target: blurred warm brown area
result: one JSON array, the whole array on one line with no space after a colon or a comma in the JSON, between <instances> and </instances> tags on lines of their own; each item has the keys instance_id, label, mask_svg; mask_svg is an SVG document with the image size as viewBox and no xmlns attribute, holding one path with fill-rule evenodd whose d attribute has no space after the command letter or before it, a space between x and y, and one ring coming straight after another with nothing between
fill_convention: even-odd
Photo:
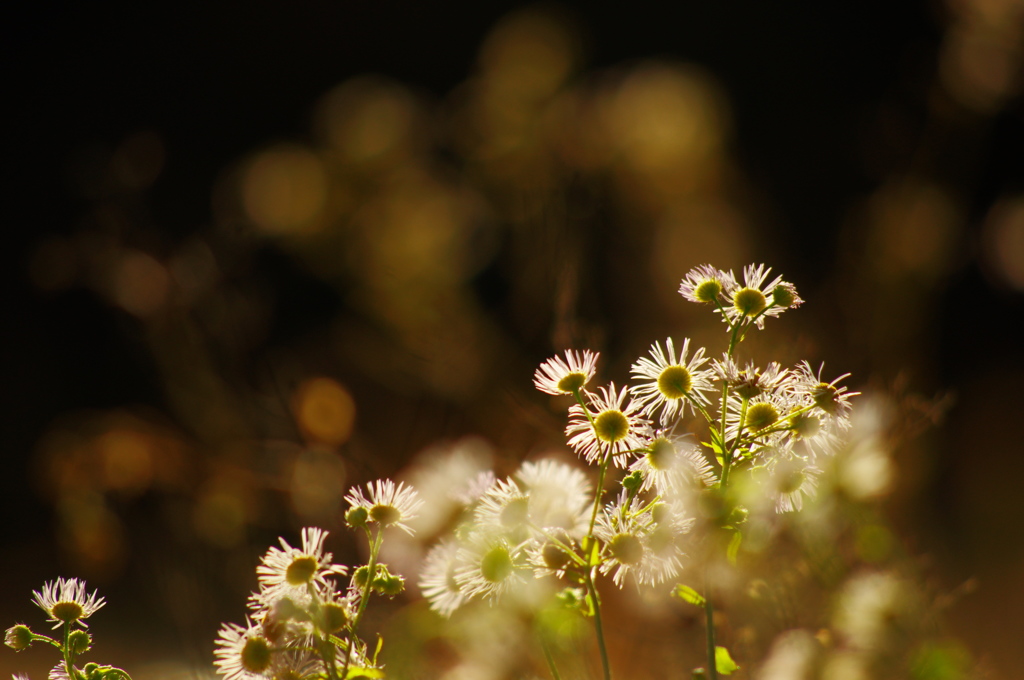
<instances>
[{"instance_id":1,"label":"blurred warm brown area","mask_svg":"<svg viewBox=\"0 0 1024 680\"><path fill-rule=\"evenodd\" d=\"M57 575L87 578L110 602L93 623L101 654L145 678L207 671L218 623L240 618L258 557L277 537L314 524L332 531L329 547L342 562L357 559L358 548L340 524L341 499L350 485L405 472L421 450L468 435L480 436L504 474L525 458L563 446L561 413L530 384L536 363L568 346L602 351L601 380L625 381L630 364L656 339L687 336L717 354L722 325L675 293L683 273L705 261L726 269L762 261L796 284L807 304L770 325L748 348L756 359L819 363L885 408L894 483L873 506L906 560L926 580L950 634L964 640L982 677L1010 678L1022 664L1015 613L1024 610L1024 505L1016 488L1024 470L1015 420L1024 361L1014 319L1024 311L1024 131L1021 102L1024 5L1018 0L950 0L899 7L870 2L850 11L741 4L661 16L647 8L466 8L458 21L447 12L395 5L399 19L308 1L295 6L29 9L18 39L22 157L10 157L16 208L3 354L5 456L2 614L6 623L36 623L29 593ZM45 675L44 656L4 651L0 669ZM670 611L664 618L699 642L700 624Z\"/></svg>"}]
</instances>

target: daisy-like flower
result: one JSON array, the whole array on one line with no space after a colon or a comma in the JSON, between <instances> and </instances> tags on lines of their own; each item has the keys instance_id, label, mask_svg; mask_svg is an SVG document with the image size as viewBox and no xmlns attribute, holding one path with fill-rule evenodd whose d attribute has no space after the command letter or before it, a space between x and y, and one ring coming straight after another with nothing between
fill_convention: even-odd
<instances>
[{"instance_id":1,"label":"daisy-like flower","mask_svg":"<svg viewBox=\"0 0 1024 680\"><path fill-rule=\"evenodd\" d=\"M849 392L847 386L839 386L838 383L850 375L849 373L843 375L828 383L821 379L823 364L815 374L808 362L804 361L799 364L794 372L793 391L816 408L811 412L819 415L823 414L841 429L845 430L850 427L850 415L852 408L849 399L861 393Z\"/></svg>"},{"instance_id":2,"label":"daisy-like flower","mask_svg":"<svg viewBox=\"0 0 1024 680\"><path fill-rule=\"evenodd\" d=\"M552 357L541 364L535 372L534 377L534 384L537 389L548 394L555 395L573 394L581 390L592 378L595 372L599 353L588 350L581 351L567 350L565 354L565 359L559 356Z\"/></svg>"},{"instance_id":3,"label":"daisy-like flower","mask_svg":"<svg viewBox=\"0 0 1024 680\"><path fill-rule=\"evenodd\" d=\"M591 486L585 473L578 468L553 459L525 462L513 476L521 488L529 497L529 519L534 526L544 529L559 529L581 538L586 529L591 501Z\"/></svg>"},{"instance_id":4,"label":"daisy-like flower","mask_svg":"<svg viewBox=\"0 0 1024 680\"><path fill-rule=\"evenodd\" d=\"M415 532L405 522L415 517L422 503L414 489L400 482L396 485L391 479L373 481L366 486L367 495L358 487L353 487L344 499L349 502L352 508L363 508L367 513L366 520L378 523L382 527L398 527L410 535Z\"/></svg>"},{"instance_id":5,"label":"daisy-like flower","mask_svg":"<svg viewBox=\"0 0 1024 680\"><path fill-rule=\"evenodd\" d=\"M271 666L266 674L272 680L309 680L315 678L321 678L327 675L322 659L308 650L294 650L290 649L274 655Z\"/></svg>"},{"instance_id":6,"label":"daisy-like flower","mask_svg":"<svg viewBox=\"0 0 1024 680\"><path fill-rule=\"evenodd\" d=\"M56 581L45 583L41 591L33 591L33 602L47 613L49 621L55 622L53 628L57 628L63 624L77 623L84 627L88 627L84 620L93 614L105 604L104 598L97 596L97 590L87 596L85 582L74 578L65 579L58 577Z\"/></svg>"},{"instance_id":7,"label":"daisy-like flower","mask_svg":"<svg viewBox=\"0 0 1024 680\"><path fill-rule=\"evenodd\" d=\"M744 267L743 276L744 281L741 287L734 279L725 291L732 303L730 307L724 308L724 313L731 326L745 319L753 319L759 329L763 328L765 318L777 316L786 309L799 306L803 301L798 295L793 284L783 281L780 275L767 284L765 282L771 270L762 264L756 265L751 264Z\"/></svg>"},{"instance_id":8,"label":"daisy-like flower","mask_svg":"<svg viewBox=\"0 0 1024 680\"><path fill-rule=\"evenodd\" d=\"M822 473L820 469L797 458L791 458L784 460L777 460L768 472L766 488L769 497L774 503L775 511L779 514L802 510L805 497L810 498L816 494L818 479Z\"/></svg>"},{"instance_id":9,"label":"daisy-like flower","mask_svg":"<svg viewBox=\"0 0 1024 680\"><path fill-rule=\"evenodd\" d=\"M641 490L657 489L659 493L677 497L685 491L691 491L714 484L717 480L713 468L695 444L681 436L659 431L651 431L644 455L633 463L629 468L631 472L640 471L643 478Z\"/></svg>"},{"instance_id":10,"label":"daisy-like flower","mask_svg":"<svg viewBox=\"0 0 1024 680\"><path fill-rule=\"evenodd\" d=\"M510 535L524 536L523 530L528 527L530 520L529 504L531 499L512 479L498 480L482 495L475 512L476 524L496 532L504 532Z\"/></svg>"},{"instance_id":11,"label":"daisy-like flower","mask_svg":"<svg viewBox=\"0 0 1024 680\"><path fill-rule=\"evenodd\" d=\"M260 628L247 621L246 628L232 623L227 623L222 626L215 641L214 662L217 672L224 676L225 680L262 680L267 677L273 663L274 650L269 641L264 637Z\"/></svg>"},{"instance_id":12,"label":"daisy-like flower","mask_svg":"<svg viewBox=\"0 0 1024 680\"><path fill-rule=\"evenodd\" d=\"M711 370L699 370L707 360L704 356L704 348L698 348L687 362L690 340L686 337L677 357L672 338L667 338L664 349L657 341L651 346L650 357L641 357L631 368L632 375L643 382L631 389L647 417L652 418L660 411L660 420L663 426L684 415L688 399L700 404L707 404L707 399L702 392L712 389Z\"/></svg>"},{"instance_id":13,"label":"daisy-like flower","mask_svg":"<svg viewBox=\"0 0 1024 680\"><path fill-rule=\"evenodd\" d=\"M789 434L793 441L794 448L800 452L796 455L807 457L813 461L822 456L831 456L841 447L842 440L837 431L841 427L834 419L823 417L819 414L807 411L793 415L789 419L790 430Z\"/></svg>"},{"instance_id":14,"label":"daisy-like flower","mask_svg":"<svg viewBox=\"0 0 1024 680\"><path fill-rule=\"evenodd\" d=\"M54 666L48 673L48 680L71 680L65 663L61 662ZM81 673L80 669L75 668L77 672Z\"/></svg>"},{"instance_id":15,"label":"daisy-like flower","mask_svg":"<svg viewBox=\"0 0 1024 680\"><path fill-rule=\"evenodd\" d=\"M532 572L524 546L511 543L503 535L481 530L470 537L469 541L461 547L456 558L458 563L455 569L454 578L460 589L468 599L477 596L495 599L526 583L526 575Z\"/></svg>"},{"instance_id":16,"label":"daisy-like flower","mask_svg":"<svg viewBox=\"0 0 1024 680\"><path fill-rule=\"evenodd\" d=\"M716 360L712 362L712 370L717 377L728 384L732 392L744 398L751 399L764 393L789 389L788 381L792 379L791 373L776 362L770 362L764 370L759 369L750 360L743 368L731 357L726 354L720 361Z\"/></svg>"},{"instance_id":17,"label":"daisy-like flower","mask_svg":"<svg viewBox=\"0 0 1024 680\"><path fill-rule=\"evenodd\" d=\"M728 304L729 300L722 294L727 290L736 286L735 278L731 272L725 272L705 263L689 271L682 281L678 292L688 300L699 303L715 303Z\"/></svg>"},{"instance_id":18,"label":"daisy-like flower","mask_svg":"<svg viewBox=\"0 0 1024 680\"><path fill-rule=\"evenodd\" d=\"M590 395L591 408L588 415L578 403L569 409L569 421L565 430L569 445L592 464L600 463L606 451L610 451L615 465L625 467L630 463L628 453L641 449L645 443L639 434L650 425L642 415L639 403L630 399L627 387L617 392L613 382L606 388L601 386L598 393Z\"/></svg>"},{"instance_id":19,"label":"daisy-like flower","mask_svg":"<svg viewBox=\"0 0 1024 680\"><path fill-rule=\"evenodd\" d=\"M467 595L456 580L455 575L459 562L458 558L460 547L456 541L447 540L435 545L427 555L420 576L419 586L422 593L429 603L430 608L447 618L466 601Z\"/></svg>"},{"instance_id":20,"label":"daisy-like flower","mask_svg":"<svg viewBox=\"0 0 1024 680\"><path fill-rule=\"evenodd\" d=\"M262 563L256 569L261 591L253 596L254 602L272 608L277 601L286 598L301 606L310 603L310 589L325 590L330 586L329 576L347 574L345 566L331 564L332 554L324 552L324 541L328 532L314 527L307 527L301 531L301 548L293 547L280 537L281 548L271 547L262 559Z\"/></svg>"},{"instance_id":21,"label":"daisy-like flower","mask_svg":"<svg viewBox=\"0 0 1024 680\"><path fill-rule=\"evenodd\" d=\"M605 507L595 523L594 535L602 541L606 558L601 567L602 573L611 574L614 583L621 588L626 577L631 575L638 584L657 585L678 575L682 568L681 536L688 531L691 523L682 517L678 510L666 504L659 504L655 507L666 508L660 513L664 516L656 519L653 507L644 507L646 503L639 498L628 499L627 491L623 490L617 499Z\"/></svg>"},{"instance_id":22,"label":"daisy-like flower","mask_svg":"<svg viewBox=\"0 0 1024 680\"><path fill-rule=\"evenodd\" d=\"M746 401L744 410L744 399L735 392L728 396L728 408L726 416L726 440L731 441L741 436L748 437L756 436L752 443L760 448L777 448L789 443L788 433L786 428L788 415L794 410L796 403L793 395L787 391L777 390L764 392Z\"/></svg>"}]
</instances>

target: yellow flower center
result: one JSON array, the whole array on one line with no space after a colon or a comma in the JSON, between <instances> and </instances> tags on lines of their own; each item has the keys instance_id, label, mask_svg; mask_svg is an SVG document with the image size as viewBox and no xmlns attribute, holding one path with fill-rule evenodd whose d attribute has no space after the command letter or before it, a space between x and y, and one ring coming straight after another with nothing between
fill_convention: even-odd
<instances>
[{"instance_id":1,"label":"yellow flower center","mask_svg":"<svg viewBox=\"0 0 1024 680\"><path fill-rule=\"evenodd\" d=\"M625 533L621 533L614 536L609 543L610 550L614 558L622 564L634 564L642 558L643 552L643 547L640 539L631 534Z\"/></svg>"},{"instance_id":2,"label":"yellow flower center","mask_svg":"<svg viewBox=\"0 0 1024 680\"><path fill-rule=\"evenodd\" d=\"M692 387L692 378L688 369L681 365L673 365L662 370L657 381L659 392L667 399L678 399L687 395L690 391Z\"/></svg>"},{"instance_id":3,"label":"yellow flower center","mask_svg":"<svg viewBox=\"0 0 1024 680\"><path fill-rule=\"evenodd\" d=\"M311 556L302 556L294 559L288 566L285 573L285 578L288 583L293 586L299 586L310 582L319 566L317 559Z\"/></svg>"},{"instance_id":4,"label":"yellow flower center","mask_svg":"<svg viewBox=\"0 0 1024 680\"><path fill-rule=\"evenodd\" d=\"M506 547L500 545L492 548L484 555L480 563L481 573L485 580L492 583L500 583L510 576L513 570L513 563L510 555Z\"/></svg>"},{"instance_id":5,"label":"yellow flower center","mask_svg":"<svg viewBox=\"0 0 1024 680\"><path fill-rule=\"evenodd\" d=\"M401 518L401 514L399 510L392 505L382 504L377 504L372 507L369 512L369 516L375 521L384 526L390 525L398 522Z\"/></svg>"},{"instance_id":6,"label":"yellow flower center","mask_svg":"<svg viewBox=\"0 0 1024 680\"><path fill-rule=\"evenodd\" d=\"M571 372L559 380L557 384L557 388L564 393L571 394L582 388L586 382L586 375L581 372Z\"/></svg>"},{"instance_id":7,"label":"yellow flower center","mask_svg":"<svg viewBox=\"0 0 1024 680\"><path fill-rule=\"evenodd\" d=\"M779 414L775 406L769 403L761 402L750 406L747 411L745 421L746 426L752 431L756 432L772 425L779 419Z\"/></svg>"},{"instance_id":8,"label":"yellow flower center","mask_svg":"<svg viewBox=\"0 0 1024 680\"><path fill-rule=\"evenodd\" d=\"M750 317L756 316L764 310L767 305L767 301L763 293L755 289L747 288L743 288L735 293L733 299L734 308L741 314Z\"/></svg>"},{"instance_id":9,"label":"yellow flower center","mask_svg":"<svg viewBox=\"0 0 1024 680\"><path fill-rule=\"evenodd\" d=\"M629 432L629 422L627 418L620 410L610 409L600 413L594 420L594 428L597 438L608 443L615 443L625 438Z\"/></svg>"},{"instance_id":10,"label":"yellow flower center","mask_svg":"<svg viewBox=\"0 0 1024 680\"><path fill-rule=\"evenodd\" d=\"M269 667L271 662L271 650L267 641L260 637L249 637L246 641L240 655L241 664L248 671L252 673L261 673Z\"/></svg>"},{"instance_id":11,"label":"yellow flower center","mask_svg":"<svg viewBox=\"0 0 1024 680\"><path fill-rule=\"evenodd\" d=\"M82 606L78 603L74 601L63 601L55 604L51 609L51 613L55 619L67 623L76 621L82 617L84 613Z\"/></svg>"},{"instance_id":12,"label":"yellow flower center","mask_svg":"<svg viewBox=\"0 0 1024 680\"><path fill-rule=\"evenodd\" d=\"M721 283L714 279L709 279L700 283L694 290L694 295L700 302L707 303L712 303L716 301L722 289Z\"/></svg>"}]
</instances>

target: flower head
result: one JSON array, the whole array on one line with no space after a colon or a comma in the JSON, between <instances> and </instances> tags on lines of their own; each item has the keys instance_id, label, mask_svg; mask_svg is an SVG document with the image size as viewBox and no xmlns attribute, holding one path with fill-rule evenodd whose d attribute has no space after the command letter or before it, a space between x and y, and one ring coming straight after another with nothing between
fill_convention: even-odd
<instances>
[{"instance_id":1,"label":"flower head","mask_svg":"<svg viewBox=\"0 0 1024 680\"><path fill-rule=\"evenodd\" d=\"M573 394L581 390L594 375L599 354L588 350L581 351L566 350L564 359L558 356L552 357L541 364L535 372L534 377L534 384L539 391L554 395Z\"/></svg>"},{"instance_id":2,"label":"flower head","mask_svg":"<svg viewBox=\"0 0 1024 680\"><path fill-rule=\"evenodd\" d=\"M762 264L756 265L751 264L743 268L743 286L739 285L734 279L725 291L731 302L731 306L724 309L725 318L732 326L745 319L753 319L758 328L763 328L765 318L777 316L786 309L799 306L803 301L797 293L794 284L783 281L781 277L777 277L767 284L765 282L771 270Z\"/></svg>"},{"instance_id":3,"label":"flower head","mask_svg":"<svg viewBox=\"0 0 1024 680\"><path fill-rule=\"evenodd\" d=\"M455 578L460 547L456 541L446 540L434 546L427 555L421 572L419 586L422 593L428 600L430 608L443 616L448 617L467 600L467 596Z\"/></svg>"},{"instance_id":4,"label":"flower head","mask_svg":"<svg viewBox=\"0 0 1024 680\"><path fill-rule=\"evenodd\" d=\"M526 575L532 571L527 561L527 554L523 546L511 543L502 534L484 530L476 533L460 548L456 558L457 563L454 573L454 579L459 589L468 598L479 596L495 599L526 583Z\"/></svg>"},{"instance_id":5,"label":"flower head","mask_svg":"<svg viewBox=\"0 0 1024 680\"><path fill-rule=\"evenodd\" d=\"M732 273L717 269L708 264L704 264L693 269L683 278L678 292L688 300L700 303L728 303L728 299L723 296L724 291L736 285L735 279Z\"/></svg>"},{"instance_id":6,"label":"flower head","mask_svg":"<svg viewBox=\"0 0 1024 680\"><path fill-rule=\"evenodd\" d=\"M261 590L254 598L260 605L271 606L282 598L288 598L301 605L310 601L309 586L323 590L329 585L328 578L333 575L343 575L348 572L345 566L331 564L332 554L324 552L323 545L328 532L314 527L307 527L301 531L301 548L292 547L281 537L281 548L271 547L256 570Z\"/></svg>"},{"instance_id":7,"label":"flower head","mask_svg":"<svg viewBox=\"0 0 1024 680\"><path fill-rule=\"evenodd\" d=\"M611 574L614 582L622 588L626 576L630 575L640 584L656 585L678 575L682 568L682 536L689 531L693 521L684 516L680 508L673 504L659 503L649 507L638 497L629 499L624 489L615 501L607 505L595 524L594 533L602 541L607 557L601 567L602 573Z\"/></svg>"},{"instance_id":8,"label":"flower head","mask_svg":"<svg viewBox=\"0 0 1024 680\"><path fill-rule=\"evenodd\" d=\"M815 407L814 413L829 419L842 429L848 429L850 424L849 418L852 408L849 399L860 394L853 392L848 392L847 386L839 386L838 383L850 375L845 374L830 382L824 382L821 377L823 369L823 363L816 373L811 369L809 363L805 361L799 364L794 372L794 391Z\"/></svg>"},{"instance_id":9,"label":"flower head","mask_svg":"<svg viewBox=\"0 0 1024 680\"><path fill-rule=\"evenodd\" d=\"M632 366L631 371L635 378L645 381L631 389L641 405L646 416L652 418L660 411L660 420L664 426L684 414L688 400L703 405L707 400L703 392L711 389L711 371L699 369L706 361L703 348L698 348L688 362L689 338L685 339L677 357L672 338L667 338L664 349L656 341L651 348L651 357L642 357Z\"/></svg>"},{"instance_id":10,"label":"flower head","mask_svg":"<svg viewBox=\"0 0 1024 680\"><path fill-rule=\"evenodd\" d=\"M250 624L246 628L230 622L222 626L215 641L214 662L218 672L227 680L262 680L274 662L272 644L263 636L260 627Z\"/></svg>"},{"instance_id":11,"label":"flower head","mask_svg":"<svg viewBox=\"0 0 1024 680\"><path fill-rule=\"evenodd\" d=\"M629 463L628 454L641 448L644 444L640 434L650 423L641 415L639 403L629 398L628 388L617 390L612 382L607 388L601 386L598 393L590 395L591 408L586 411L578 404L571 406L566 431L569 445L592 464L599 463L606 451L610 451L617 466L624 467Z\"/></svg>"},{"instance_id":12,"label":"flower head","mask_svg":"<svg viewBox=\"0 0 1024 680\"><path fill-rule=\"evenodd\" d=\"M85 582L77 579L67 579L59 578L53 582L46 583L41 591L33 591L34 597L33 602L46 612L56 628L63 624L77 623L83 626L87 626L84 620L93 614L105 604L104 598L98 597L95 590L91 595L87 595L85 589Z\"/></svg>"},{"instance_id":13,"label":"flower head","mask_svg":"<svg viewBox=\"0 0 1024 680\"><path fill-rule=\"evenodd\" d=\"M33 634L30 628L22 624L18 624L6 630L5 637L5 645L16 651L21 651L30 647L33 641Z\"/></svg>"},{"instance_id":14,"label":"flower head","mask_svg":"<svg viewBox=\"0 0 1024 680\"><path fill-rule=\"evenodd\" d=\"M414 489L401 482L397 483L386 479L373 481L366 486L367 496L360 487L353 487L344 499L354 508L364 508L367 513L367 520L378 524L383 527L395 526L412 535L414 531L405 522L415 517L422 503Z\"/></svg>"},{"instance_id":15,"label":"flower head","mask_svg":"<svg viewBox=\"0 0 1024 680\"><path fill-rule=\"evenodd\" d=\"M659 494L675 497L686 491L691 491L711 485L716 481L714 469L701 452L700 448L683 437L665 432L651 431L644 455L636 460L630 467L630 471L639 471L643 476L642 490L657 489Z\"/></svg>"},{"instance_id":16,"label":"flower head","mask_svg":"<svg viewBox=\"0 0 1024 680\"><path fill-rule=\"evenodd\" d=\"M766 487L770 499L774 502L775 511L779 514L802 510L804 498L813 498L817 489L818 479L822 473L820 469L797 458L784 459L771 466Z\"/></svg>"}]
</instances>

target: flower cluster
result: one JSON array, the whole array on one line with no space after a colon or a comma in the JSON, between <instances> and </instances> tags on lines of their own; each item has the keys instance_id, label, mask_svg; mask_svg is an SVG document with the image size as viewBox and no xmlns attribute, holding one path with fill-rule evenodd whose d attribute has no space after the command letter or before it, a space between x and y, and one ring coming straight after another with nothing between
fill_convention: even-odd
<instances>
[{"instance_id":1,"label":"flower cluster","mask_svg":"<svg viewBox=\"0 0 1024 680\"><path fill-rule=\"evenodd\" d=\"M45 612L54 629L61 628L62 632L59 640L34 632L25 624L18 624L6 630L5 645L16 651L23 651L38 642L52 646L60 652L62 659L49 673L50 680L130 680L130 676L120 668L90 662L80 669L76 665L77 658L92 647L92 638L88 632L82 629L87 627L86 620L104 606L105 600L94 591L91 595L87 593L85 582L79 579L58 577L55 581L45 583L41 590L33 592L33 603ZM18 673L13 677L19 680L28 680L27 676Z\"/></svg>"},{"instance_id":2,"label":"flower cluster","mask_svg":"<svg viewBox=\"0 0 1024 680\"><path fill-rule=\"evenodd\" d=\"M545 394L572 396L565 432L568 447L598 472L595 490L582 470L553 460L527 463L507 480L487 479L489 484L467 503L464 519L451 536L439 542L428 556L420 584L433 609L446 616L474 598L496 600L551 576L567 581L568 590L583 594L574 600L595 622L606 676L610 675L602 634L597 576L606 575L620 588L628 582L654 587L677 578L684 570L691 546L696 500L710 499L719 528L741 538L748 511L729 490L741 475L752 481L777 514L799 510L816 487L822 460L836 452L849 425L852 393L838 384L845 376L827 383L806 361L787 369L773 362L761 367L736 357L738 347L752 328L763 329L765 320L803 303L794 285L770 274L764 265L745 266L741 281L733 273L702 264L685 275L678 292L689 301L712 305L727 326L730 342L720 358L714 359L686 338L657 342L631 366L632 384L591 386L600 356L591 350L571 350L542 362L534 374L534 385ZM606 481L620 469L619 491L605 501Z\"/></svg>"},{"instance_id":3,"label":"flower cluster","mask_svg":"<svg viewBox=\"0 0 1024 680\"><path fill-rule=\"evenodd\" d=\"M413 488L381 479L364 488L353 488L345 498L350 503L345 520L351 528L364 531L370 543L369 562L350 572L349 567L332 563L332 554L323 549L327 532L318 528L303 528L299 547L294 547L282 538L279 547L270 547L256 570L260 589L250 597L246 624L224 623L219 632L214 653L216 670L227 680L302 680L308 678L332 680L357 676L382 677L376 657L357 635L357 629L370 596L374 593L393 597L404 590L404 580L377 561L385 528L394 526L408 530L405 522L414 517L420 503ZM349 581L344 586L339 582L347 576Z\"/></svg>"}]
</instances>

